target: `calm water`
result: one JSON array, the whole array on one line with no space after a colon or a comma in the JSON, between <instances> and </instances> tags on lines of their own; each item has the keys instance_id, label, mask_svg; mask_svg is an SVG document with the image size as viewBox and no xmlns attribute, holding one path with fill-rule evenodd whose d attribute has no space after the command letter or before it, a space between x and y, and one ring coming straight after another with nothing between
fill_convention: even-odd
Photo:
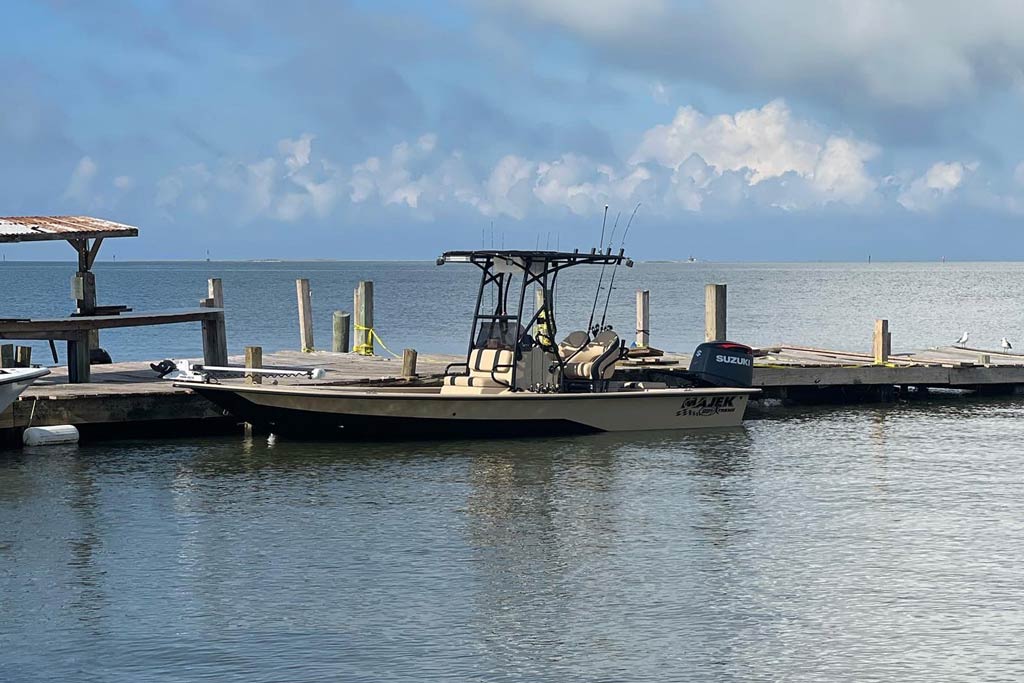
<instances>
[{"instance_id":1,"label":"calm water","mask_svg":"<svg viewBox=\"0 0 1024 683\"><path fill-rule=\"evenodd\" d=\"M950 343L965 330L972 332L972 344L995 349L1004 335L1024 343L1024 310L1015 284L1024 281L1024 263L946 264L694 264L638 263L633 269L619 268L607 318L629 338L635 328L635 290L645 288L652 290L652 344L668 350L689 351L703 339L704 284L719 281L729 284L729 333L734 339L753 344L795 343L870 351L874 319L889 318L896 352ZM206 293L206 278L221 277L224 281L230 351L234 353L253 343L268 350L299 348L295 278L309 277L313 291L316 346L330 349L332 310L352 310L352 293L359 279L375 280L375 328L394 351L411 346L423 352L464 353L468 340L468 318L475 300L477 275L472 266L451 264L441 267L426 262L202 263L100 263L96 268L100 304L129 304L139 311L194 307ZM1 316L67 315L75 304L70 298L71 264L8 262L0 264ZM104 331L102 342L117 361L202 355L199 324ZM561 276L557 311L560 331L585 328L592 306L599 268L576 268ZM38 345L33 358L49 359L45 345Z\"/></svg>"},{"instance_id":2,"label":"calm water","mask_svg":"<svg viewBox=\"0 0 1024 683\"><path fill-rule=\"evenodd\" d=\"M1019 680L1024 674L1024 568L1024 409L1019 402L954 403L781 415L728 432L395 446L312 445L236 438L114 443L0 456L0 668L4 681L216 681L470 681Z\"/></svg>"},{"instance_id":3,"label":"calm water","mask_svg":"<svg viewBox=\"0 0 1024 683\"><path fill-rule=\"evenodd\" d=\"M835 410L778 411L733 431L436 444L336 445L221 438L107 442L68 449L0 451L0 681L722 681L1021 680L1024 670L1024 400L953 401ZM703 283L718 280L730 283L732 336L755 344L785 339L867 348L874 316L890 316L898 348L940 343L968 328L985 344L1024 328L1010 283L1024 276L1021 265L733 266L646 264L622 274L612 309L630 325L632 292L639 284L653 289L655 343L685 349L699 341ZM310 276L319 314L347 306L356 279L377 279L379 326L389 345L458 351L463 333L461 303L423 295L433 284L473 285L458 269L417 264L124 264L100 269L101 300L143 308L177 307L200 297L209 274L225 279L232 346L295 347L294 277ZM66 314L67 265L7 264L0 271L0 290L25 292L25 300L4 299L5 315L49 310ZM196 353L199 331L184 327L110 334L103 341L120 358ZM590 307L582 288L568 287L567 309ZM327 341L328 322L322 314L316 334Z\"/></svg>"}]
</instances>

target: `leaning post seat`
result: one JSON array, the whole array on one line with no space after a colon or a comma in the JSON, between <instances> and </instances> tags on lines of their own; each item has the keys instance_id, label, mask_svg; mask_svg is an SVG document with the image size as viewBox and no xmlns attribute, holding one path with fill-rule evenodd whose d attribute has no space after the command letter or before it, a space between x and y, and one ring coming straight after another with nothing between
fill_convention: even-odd
<instances>
[{"instance_id":1,"label":"leaning post seat","mask_svg":"<svg viewBox=\"0 0 1024 683\"><path fill-rule=\"evenodd\" d=\"M506 349L473 349L469 356L469 375L461 375L449 376L445 378L445 386L503 390L508 389L512 378L512 368L515 361L513 351Z\"/></svg>"},{"instance_id":2,"label":"leaning post seat","mask_svg":"<svg viewBox=\"0 0 1024 683\"><path fill-rule=\"evenodd\" d=\"M612 330L606 330L597 335L594 339L581 347L579 333L573 333L562 342L559 347L565 361L564 374L566 379L595 381L612 379L615 363L625 355L625 350L617 334Z\"/></svg>"}]
</instances>

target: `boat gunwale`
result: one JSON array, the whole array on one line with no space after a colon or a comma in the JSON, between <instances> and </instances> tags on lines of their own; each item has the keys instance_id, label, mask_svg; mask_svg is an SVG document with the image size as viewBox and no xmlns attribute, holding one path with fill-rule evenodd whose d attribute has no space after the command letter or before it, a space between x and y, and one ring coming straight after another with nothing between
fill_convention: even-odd
<instances>
[{"instance_id":1,"label":"boat gunwale","mask_svg":"<svg viewBox=\"0 0 1024 683\"><path fill-rule=\"evenodd\" d=\"M49 368L15 368L0 368L0 385L12 384L32 380L38 379L50 374Z\"/></svg>"},{"instance_id":2,"label":"boat gunwale","mask_svg":"<svg viewBox=\"0 0 1024 683\"><path fill-rule=\"evenodd\" d=\"M371 389L353 389L320 385L280 386L236 385L190 382L174 382L173 386L198 391L209 390L226 392L299 396L320 396L334 398L393 400L398 399L421 400L471 401L546 400L649 398L682 397L695 395L702 396L755 395L761 393L761 389L752 387L688 387L599 392L558 393L512 392L497 394L446 394L438 393L387 391L390 387Z\"/></svg>"}]
</instances>

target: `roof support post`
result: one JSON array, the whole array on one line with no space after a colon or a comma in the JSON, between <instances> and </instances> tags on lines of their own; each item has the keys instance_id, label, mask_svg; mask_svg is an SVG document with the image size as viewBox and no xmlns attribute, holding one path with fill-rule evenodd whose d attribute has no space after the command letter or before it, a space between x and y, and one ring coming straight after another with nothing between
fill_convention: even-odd
<instances>
[{"instance_id":1,"label":"roof support post","mask_svg":"<svg viewBox=\"0 0 1024 683\"><path fill-rule=\"evenodd\" d=\"M94 240L91 249L87 239L68 240L78 254L78 272L73 276L72 285L72 297L76 300L77 306L76 313L80 315L93 315L96 308L96 293L95 276L90 270L99 247L100 240Z\"/></svg>"}]
</instances>

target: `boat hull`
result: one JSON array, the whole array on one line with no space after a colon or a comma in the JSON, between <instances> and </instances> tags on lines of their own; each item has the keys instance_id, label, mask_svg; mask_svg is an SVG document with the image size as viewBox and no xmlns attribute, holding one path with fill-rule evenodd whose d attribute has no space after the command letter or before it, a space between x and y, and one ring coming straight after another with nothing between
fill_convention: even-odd
<instances>
[{"instance_id":1,"label":"boat hull","mask_svg":"<svg viewBox=\"0 0 1024 683\"><path fill-rule=\"evenodd\" d=\"M21 368L0 370L0 413L5 410L38 378L49 374L49 370L42 368Z\"/></svg>"},{"instance_id":2,"label":"boat hull","mask_svg":"<svg viewBox=\"0 0 1024 683\"><path fill-rule=\"evenodd\" d=\"M758 390L740 389L689 389L583 394L534 394L523 392L512 394L472 396L447 396L434 393L404 393L381 390L348 391L318 387L248 387L182 383L245 421L272 432L308 438L347 440L387 440L515 437L619 431L716 428L740 425L750 395Z\"/></svg>"}]
</instances>

